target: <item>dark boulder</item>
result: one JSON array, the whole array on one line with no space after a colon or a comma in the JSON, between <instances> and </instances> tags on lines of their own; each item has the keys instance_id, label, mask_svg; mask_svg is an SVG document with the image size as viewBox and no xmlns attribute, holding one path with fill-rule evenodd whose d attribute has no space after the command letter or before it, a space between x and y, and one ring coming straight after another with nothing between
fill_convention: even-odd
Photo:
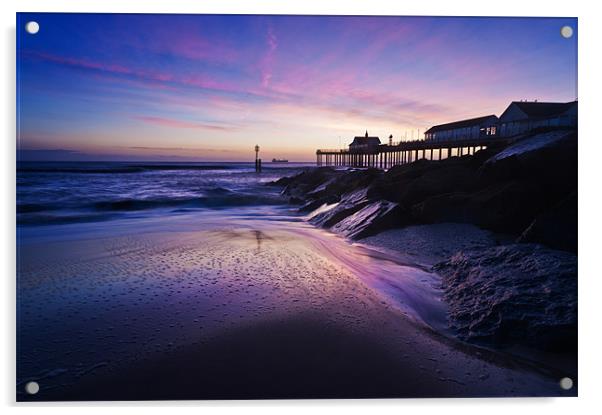
<instances>
[{"instance_id":1,"label":"dark boulder","mask_svg":"<svg viewBox=\"0 0 602 415\"><path fill-rule=\"evenodd\" d=\"M359 239L377 234L382 231L405 224L403 222L402 212L397 203L386 201L378 201L367 204L361 209L335 224L331 229L335 232L342 234L352 239Z\"/></svg>"},{"instance_id":2,"label":"dark boulder","mask_svg":"<svg viewBox=\"0 0 602 415\"><path fill-rule=\"evenodd\" d=\"M450 260L436 265L435 270L443 276L444 299L449 304L449 316L452 327L462 339L485 344L506 345L524 345L544 350L557 351L576 350L577 341L577 257L571 253L547 249L535 244L514 244L457 253Z\"/></svg>"},{"instance_id":3,"label":"dark boulder","mask_svg":"<svg viewBox=\"0 0 602 415\"><path fill-rule=\"evenodd\" d=\"M330 205L336 203L340 201L340 197L336 195L329 195L316 199L305 202L299 209L299 212L311 212L319 208L324 205Z\"/></svg>"},{"instance_id":4,"label":"dark boulder","mask_svg":"<svg viewBox=\"0 0 602 415\"><path fill-rule=\"evenodd\" d=\"M314 199L334 196L332 195L340 196L346 193L352 193L360 189L368 188L373 182L384 174L381 170L370 168L372 169L349 171L342 175L337 176L323 183L307 195L307 198Z\"/></svg>"},{"instance_id":5,"label":"dark boulder","mask_svg":"<svg viewBox=\"0 0 602 415\"><path fill-rule=\"evenodd\" d=\"M313 224L325 228L329 228L368 205L370 202L366 195L366 189L360 189L342 196L340 202L335 207L331 209L313 216L309 221Z\"/></svg>"},{"instance_id":6,"label":"dark boulder","mask_svg":"<svg viewBox=\"0 0 602 415\"><path fill-rule=\"evenodd\" d=\"M460 192L443 194L434 196L412 206L412 216L417 223L439 223L446 222L469 223L501 233L518 234L531 222L533 217L542 209L541 202L545 195L537 184L530 181L514 181L510 182L500 182L480 190L472 192Z\"/></svg>"},{"instance_id":7,"label":"dark boulder","mask_svg":"<svg viewBox=\"0 0 602 415\"><path fill-rule=\"evenodd\" d=\"M437 162L421 160L414 163L393 167L381 178L375 181L369 190L369 196L376 198L381 198L399 203L405 206L410 206L431 196L458 191L467 191L475 188L475 169L468 161L457 158L453 158Z\"/></svg>"},{"instance_id":8,"label":"dark boulder","mask_svg":"<svg viewBox=\"0 0 602 415\"><path fill-rule=\"evenodd\" d=\"M533 221L518 239L518 242L533 242L542 243L552 248L564 250L577 253L577 248L578 208L577 193L573 192L567 197L547 211L537 216Z\"/></svg>"},{"instance_id":9,"label":"dark boulder","mask_svg":"<svg viewBox=\"0 0 602 415\"><path fill-rule=\"evenodd\" d=\"M338 171L328 167L323 167L305 171L282 182L286 186L283 191L284 194L293 197L300 199L305 200L307 194L315 190L319 186L339 175L345 174L344 172ZM276 181L277 184L280 181Z\"/></svg>"},{"instance_id":10,"label":"dark boulder","mask_svg":"<svg viewBox=\"0 0 602 415\"><path fill-rule=\"evenodd\" d=\"M549 186L551 190L557 189L561 192L565 192L567 188L576 186L577 174L577 136L576 132L556 131L532 135L509 146L485 161L479 169L479 176L487 182L526 179L536 180Z\"/></svg>"}]
</instances>

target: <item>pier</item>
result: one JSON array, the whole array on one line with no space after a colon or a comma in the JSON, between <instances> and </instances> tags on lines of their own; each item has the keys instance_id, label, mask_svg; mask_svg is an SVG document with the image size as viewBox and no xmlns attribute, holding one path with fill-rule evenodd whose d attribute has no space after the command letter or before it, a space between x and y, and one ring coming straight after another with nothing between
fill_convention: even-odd
<instances>
[{"instance_id":1,"label":"pier","mask_svg":"<svg viewBox=\"0 0 602 415\"><path fill-rule=\"evenodd\" d=\"M372 136L366 131L364 136L356 136L346 149L317 149L316 154L317 166L338 166L387 169L394 166L413 162L420 159L439 160L456 156L472 155L482 149L494 146L505 146L534 131L565 130L577 130L577 101L561 103L541 102L513 101L499 117L493 114L436 125L424 131L424 139L409 141L402 141L394 144L390 135L388 144L382 144L379 137Z\"/></svg>"},{"instance_id":2,"label":"pier","mask_svg":"<svg viewBox=\"0 0 602 415\"><path fill-rule=\"evenodd\" d=\"M492 146L501 146L509 144L513 139L508 137L489 137L475 139L453 140L448 141L428 140L419 140L402 142L392 145L384 144L358 149L317 149L316 154L316 161L318 166L370 167L383 169L387 169L395 165L410 163L419 159L440 160L455 156L471 155L480 150Z\"/></svg>"}]
</instances>

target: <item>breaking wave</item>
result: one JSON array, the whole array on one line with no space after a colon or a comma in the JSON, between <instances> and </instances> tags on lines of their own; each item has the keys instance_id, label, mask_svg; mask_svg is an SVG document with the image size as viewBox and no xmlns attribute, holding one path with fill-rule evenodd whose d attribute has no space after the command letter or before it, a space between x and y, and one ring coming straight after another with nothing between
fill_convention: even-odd
<instances>
[{"instance_id":1,"label":"breaking wave","mask_svg":"<svg viewBox=\"0 0 602 415\"><path fill-rule=\"evenodd\" d=\"M155 213L175 213L206 209L222 209L268 205L279 205L287 203L277 187L265 185L286 175L294 174L300 167L267 168L262 174L255 174L252 163L156 164L92 163L23 163L18 166L17 179L17 224L22 225L38 225L107 220L132 215L138 217Z\"/></svg>"}]
</instances>

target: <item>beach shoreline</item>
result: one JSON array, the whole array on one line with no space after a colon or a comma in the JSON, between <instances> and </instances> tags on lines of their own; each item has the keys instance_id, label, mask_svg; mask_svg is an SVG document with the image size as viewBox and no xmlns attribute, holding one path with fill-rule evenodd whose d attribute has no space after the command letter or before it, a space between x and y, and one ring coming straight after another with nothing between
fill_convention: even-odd
<instances>
[{"instance_id":1,"label":"beach shoreline","mask_svg":"<svg viewBox=\"0 0 602 415\"><path fill-rule=\"evenodd\" d=\"M18 400L125 400L172 399L343 398L509 396L574 396L576 389L565 392L557 386L558 373L446 338L416 323L345 267L336 257L327 256L311 238L325 238L325 243L355 253L356 248L343 239L298 221L272 224L246 219L224 225L180 230L171 223L171 232L164 229L88 239L80 236L52 244L42 256L36 244L22 246L22 255L31 256L20 280L23 295L19 304L20 326L20 348L60 326L62 331L54 331L55 346L48 347L44 370L35 370L23 362L18 365L20 383L35 379L43 385L37 397L20 394ZM55 298L37 311L52 311L53 318L33 317L35 297ZM83 302L72 295L74 289L95 294ZM96 345L105 344L94 354L86 347L86 338ZM37 364L45 353L35 347ZM61 339L71 339L71 346L65 349ZM70 293L68 304L58 292ZM71 318L71 324L58 323L61 318ZM357 260L381 261L361 255ZM48 297L48 287L55 291L54 297Z\"/></svg>"}]
</instances>

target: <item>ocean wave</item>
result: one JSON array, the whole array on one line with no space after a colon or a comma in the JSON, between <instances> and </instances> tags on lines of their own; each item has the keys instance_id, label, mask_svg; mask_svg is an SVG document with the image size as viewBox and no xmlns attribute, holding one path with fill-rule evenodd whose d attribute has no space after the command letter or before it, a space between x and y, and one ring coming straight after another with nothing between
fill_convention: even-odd
<instances>
[{"instance_id":1,"label":"ocean wave","mask_svg":"<svg viewBox=\"0 0 602 415\"><path fill-rule=\"evenodd\" d=\"M38 203L23 203L21 204L17 204L16 211L18 213L31 213L48 211L60 209L59 205L46 204Z\"/></svg>"},{"instance_id":2,"label":"ocean wave","mask_svg":"<svg viewBox=\"0 0 602 415\"><path fill-rule=\"evenodd\" d=\"M156 199L124 199L96 202L91 207L96 210L101 211L132 211L171 207L212 208L224 208L241 206L266 205L282 204L284 200L280 196L262 195L253 195L230 192L225 189L223 193L219 193L209 196L203 196L191 198L171 199L166 198Z\"/></svg>"},{"instance_id":3,"label":"ocean wave","mask_svg":"<svg viewBox=\"0 0 602 415\"><path fill-rule=\"evenodd\" d=\"M151 215L156 211L162 214L194 211L201 209L219 209L286 204L288 200L279 194L279 189L265 186L263 182L279 178L285 172L255 174L250 163L155 163L151 162L105 163L100 162L88 163L18 163L17 214L17 224L95 221L100 215L107 214L115 218ZM114 173L138 173L134 174L118 174ZM26 187L22 183L32 183Z\"/></svg>"},{"instance_id":4,"label":"ocean wave","mask_svg":"<svg viewBox=\"0 0 602 415\"><path fill-rule=\"evenodd\" d=\"M137 165L132 167L137 167L146 170L227 170L240 169L240 166L236 165L184 165L178 164L180 165Z\"/></svg>"},{"instance_id":5,"label":"ocean wave","mask_svg":"<svg viewBox=\"0 0 602 415\"><path fill-rule=\"evenodd\" d=\"M65 215L57 214L34 213L32 214L19 214L17 217L17 223L20 225L53 225L88 222L99 222L114 219L116 215L108 213L86 213L64 214Z\"/></svg>"},{"instance_id":6,"label":"ocean wave","mask_svg":"<svg viewBox=\"0 0 602 415\"><path fill-rule=\"evenodd\" d=\"M215 188L204 196L185 198L161 198L145 199L127 198L83 203L76 207L70 206L67 211L65 206L45 204L22 204L17 206L17 223L23 225L34 225L97 221L111 219L122 213L141 211L150 211L154 209L167 209L173 212L181 212L199 209L221 209L265 205L276 205L286 203L280 195L261 194L257 195L252 194L236 193L224 188Z\"/></svg>"},{"instance_id":7,"label":"ocean wave","mask_svg":"<svg viewBox=\"0 0 602 415\"><path fill-rule=\"evenodd\" d=\"M176 206L194 203L196 199L120 199L118 200L102 201L93 203L90 207L99 211L129 211L144 210L163 207Z\"/></svg>"}]
</instances>

